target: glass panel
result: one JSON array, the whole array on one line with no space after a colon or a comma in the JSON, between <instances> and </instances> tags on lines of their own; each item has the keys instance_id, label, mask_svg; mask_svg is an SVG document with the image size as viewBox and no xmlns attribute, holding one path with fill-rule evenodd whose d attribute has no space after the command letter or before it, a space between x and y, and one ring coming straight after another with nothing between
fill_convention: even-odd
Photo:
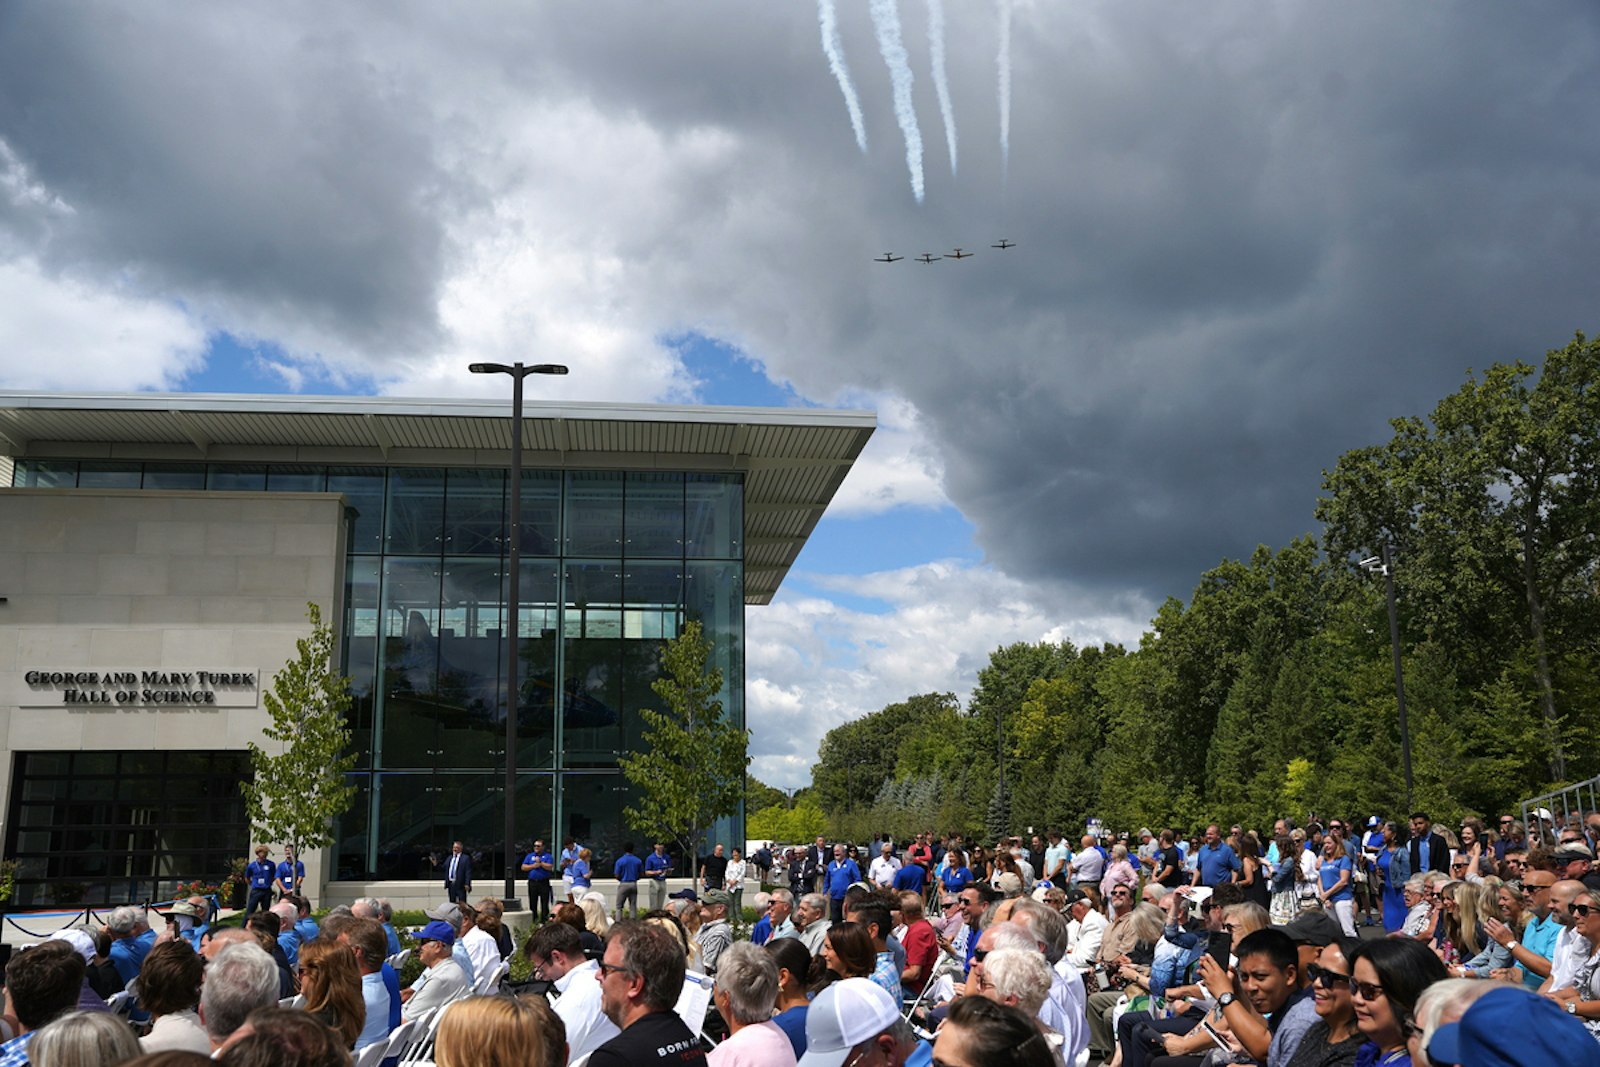
<instances>
[{"instance_id":1,"label":"glass panel","mask_svg":"<svg viewBox=\"0 0 1600 1067\"><path fill-rule=\"evenodd\" d=\"M349 809L335 820L334 879L341 880L367 879L373 876L368 860L371 811L371 774L349 774L345 780L356 787L357 792Z\"/></svg>"},{"instance_id":2,"label":"glass panel","mask_svg":"<svg viewBox=\"0 0 1600 1067\"><path fill-rule=\"evenodd\" d=\"M565 611L563 616L564 700L564 734L563 757L566 766L614 765L621 739L620 722L622 635L622 575L618 563L569 563L566 570Z\"/></svg>"},{"instance_id":3,"label":"glass panel","mask_svg":"<svg viewBox=\"0 0 1600 1067\"><path fill-rule=\"evenodd\" d=\"M524 470L522 474L520 509L522 519L520 550L526 555L556 556L559 550L563 472L546 470Z\"/></svg>"},{"instance_id":4,"label":"glass panel","mask_svg":"<svg viewBox=\"0 0 1600 1067\"><path fill-rule=\"evenodd\" d=\"M77 461L37 460L17 460L13 474L13 485L19 487L56 488L69 488L77 486L78 466Z\"/></svg>"},{"instance_id":5,"label":"glass panel","mask_svg":"<svg viewBox=\"0 0 1600 1067\"><path fill-rule=\"evenodd\" d=\"M143 488L161 490L204 490L206 481L206 472L203 464L180 465L166 465L146 464L143 476Z\"/></svg>"},{"instance_id":6,"label":"glass panel","mask_svg":"<svg viewBox=\"0 0 1600 1067\"><path fill-rule=\"evenodd\" d=\"M629 557L660 557L677 558L683 556L684 476L678 473L643 472L626 474L626 484L623 555Z\"/></svg>"},{"instance_id":7,"label":"glass panel","mask_svg":"<svg viewBox=\"0 0 1600 1067\"><path fill-rule=\"evenodd\" d=\"M267 475L267 491L284 492L324 492L327 477L325 468L318 466L287 465L271 467Z\"/></svg>"},{"instance_id":8,"label":"glass panel","mask_svg":"<svg viewBox=\"0 0 1600 1067\"><path fill-rule=\"evenodd\" d=\"M375 719L375 693L376 663L379 638L379 615L380 561L372 556L349 559L346 572L345 617L342 634L345 659L344 672L350 679L352 702L350 711L351 749L359 754L358 767L365 768L372 766L373 727Z\"/></svg>"},{"instance_id":9,"label":"glass panel","mask_svg":"<svg viewBox=\"0 0 1600 1067\"><path fill-rule=\"evenodd\" d=\"M207 490L238 491L264 491L266 487L266 467L258 465L213 465L208 470Z\"/></svg>"},{"instance_id":10,"label":"glass panel","mask_svg":"<svg viewBox=\"0 0 1600 1067\"><path fill-rule=\"evenodd\" d=\"M503 609L502 568L497 560L447 559L444 564L439 644L437 767L503 767L504 737L501 620Z\"/></svg>"},{"instance_id":11,"label":"glass panel","mask_svg":"<svg viewBox=\"0 0 1600 1067\"><path fill-rule=\"evenodd\" d=\"M743 492L742 475L687 474L686 489L686 515L685 556L696 557L742 558L742 512Z\"/></svg>"},{"instance_id":12,"label":"glass panel","mask_svg":"<svg viewBox=\"0 0 1600 1067\"><path fill-rule=\"evenodd\" d=\"M623 475L615 472L572 471L567 473L565 509L566 526L565 553L570 556L619 557L622 553Z\"/></svg>"},{"instance_id":13,"label":"glass panel","mask_svg":"<svg viewBox=\"0 0 1600 1067\"><path fill-rule=\"evenodd\" d=\"M683 569L680 563L650 563L628 562L624 575L624 632L622 666L622 751L634 751L640 747L644 724L638 710L643 707L661 709L665 705L649 686L659 676L659 655L666 642L677 635L680 625Z\"/></svg>"},{"instance_id":14,"label":"glass panel","mask_svg":"<svg viewBox=\"0 0 1600 1067\"><path fill-rule=\"evenodd\" d=\"M442 469L392 469L389 474L389 488L385 535L385 551L391 553L430 554L439 555L442 549L445 473Z\"/></svg>"},{"instance_id":15,"label":"glass panel","mask_svg":"<svg viewBox=\"0 0 1600 1067\"><path fill-rule=\"evenodd\" d=\"M454 555L501 555L505 516L505 473L498 470L470 469L451 469L448 473L445 509L444 552Z\"/></svg>"},{"instance_id":16,"label":"glass panel","mask_svg":"<svg viewBox=\"0 0 1600 1067\"><path fill-rule=\"evenodd\" d=\"M78 481L78 488L129 488L136 489L140 487L142 476L142 464L138 462L86 462L81 463Z\"/></svg>"},{"instance_id":17,"label":"glass panel","mask_svg":"<svg viewBox=\"0 0 1600 1067\"><path fill-rule=\"evenodd\" d=\"M700 621L705 635L713 644L709 665L723 670L724 680L720 695L725 713L732 722L742 726L744 721L741 698L744 686L743 671L744 609L742 583L742 564L727 562L693 562L686 565L685 602L687 619Z\"/></svg>"},{"instance_id":18,"label":"glass panel","mask_svg":"<svg viewBox=\"0 0 1600 1067\"><path fill-rule=\"evenodd\" d=\"M559 840L571 836L595 853L595 870L609 872L611 864L619 854L624 832L621 810L625 802L625 780L620 773L584 773L564 775L562 809L564 824L557 835Z\"/></svg>"},{"instance_id":19,"label":"glass panel","mask_svg":"<svg viewBox=\"0 0 1600 1067\"><path fill-rule=\"evenodd\" d=\"M349 536L349 552L360 555L382 552L382 522L385 494L385 478L381 469L347 468L330 468L325 491L344 493L352 525Z\"/></svg>"},{"instance_id":20,"label":"glass panel","mask_svg":"<svg viewBox=\"0 0 1600 1067\"><path fill-rule=\"evenodd\" d=\"M414 773L385 773L374 775L375 787L378 791L377 877L381 879L404 879L433 878L439 852L434 842L433 819L437 796L431 772Z\"/></svg>"},{"instance_id":21,"label":"glass panel","mask_svg":"<svg viewBox=\"0 0 1600 1067\"><path fill-rule=\"evenodd\" d=\"M545 559L524 560L520 569L518 628L518 768L547 768L553 765L553 730L556 683L557 639L560 603L558 589L560 574L557 561Z\"/></svg>"},{"instance_id":22,"label":"glass panel","mask_svg":"<svg viewBox=\"0 0 1600 1067\"><path fill-rule=\"evenodd\" d=\"M433 767L436 756L435 733L441 710L437 692L439 657L439 604L441 568L440 561L390 558L384 562L381 625L381 744L373 759L377 767Z\"/></svg>"}]
</instances>

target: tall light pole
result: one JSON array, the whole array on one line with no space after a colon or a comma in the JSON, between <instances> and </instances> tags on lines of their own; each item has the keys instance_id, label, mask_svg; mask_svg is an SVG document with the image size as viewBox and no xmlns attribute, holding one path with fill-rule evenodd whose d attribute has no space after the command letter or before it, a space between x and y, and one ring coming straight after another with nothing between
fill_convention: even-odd
<instances>
[{"instance_id":1,"label":"tall light pole","mask_svg":"<svg viewBox=\"0 0 1600 1067\"><path fill-rule=\"evenodd\" d=\"M1390 545L1386 542L1382 547L1380 556L1366 558L1360 561L1360 566L1372 573L1381 573L1386 581L1387 610L1391 640L1396 695L1406 793L1406 812L1414 811L1411 753L1403 684L1402 656L1398 626L1393 564Z\"/></svg>"},{"instance_id":2,"label":"tall light pole","mask_svg":"<svg viewBox=\"0 0 1600 1067\"><path fill-rule=\"evenodd\" d=\"M491 363L472 363L468 369L475 374L501 373L510 375L513 380L512 427L510 466L509 532L506 643L506 690L504 830L505 867L504 908L508 911L520 911L520 902L516 896L515 883L518 867L514 845L515 837L516 745L517 741L519 621L520 595L520 508L521 452L523 432L523 378L530 374L567 375L568 367L557 364L525 365L518 362L510 365ZM554 714L561 715L560 697L557 693L554 703Z\"/></svg>"}]
</instances>

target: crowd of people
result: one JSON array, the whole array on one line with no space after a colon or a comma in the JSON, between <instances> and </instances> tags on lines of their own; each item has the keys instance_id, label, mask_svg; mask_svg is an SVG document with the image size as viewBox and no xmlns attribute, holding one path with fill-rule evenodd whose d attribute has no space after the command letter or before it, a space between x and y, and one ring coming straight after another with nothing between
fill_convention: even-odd
<instances>
[{"instance_id":1,"label":"crowd of people","mask_svg":"<svg viewBox=\"0 0 1600 1067\"><path fill-rule=\"evenodd\" d=\"M364 899L314 918L292 867L241 926L216 925L207 900L176 901L153 931L143 908L117 908L100 929L68 929L15 954L6 967L0 1066L264 1064L332 1067L395 1052L395 1037L426 1032L432 1062L445 1067L706 1063L713 1067L853 1066L1192 1067L1246 1063L1285 1067L1600 1063L1600 870L1593 869L1600 817L1549 820L1528 833L1514 818L1442 828L1420 812L1404 821L1277 821L1270 834L1213 824L1191 838L1171 830L1112 836L1006 838L986 848L951 835L779 850L751 865L717 847L697 865L693 887L650 900L651 908L574 883L518 950L494 898L445 900L408 937L422 973L404 989L393 964L403 939L384 900ZM755 880L753 925L737 923L745 878ZM532 976L515 987L499 987L519 951Z\"/></svg>"}]
</instances>

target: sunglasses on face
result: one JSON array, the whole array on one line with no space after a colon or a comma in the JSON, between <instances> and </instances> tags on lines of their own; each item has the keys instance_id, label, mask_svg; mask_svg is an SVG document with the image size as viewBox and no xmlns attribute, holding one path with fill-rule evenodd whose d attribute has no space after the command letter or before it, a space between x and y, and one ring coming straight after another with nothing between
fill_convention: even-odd
<instances>
[{"instance_id":1,"label":"sunglasses on face","mask_svg":"<svg viewBox=\"0 0 1600 1067\"><path fill-rule=\"evenodd\" d=\"M1373 1001L1382 998L1386 995L1382 987L1376 984L1358 981L1351 977L1349 981L1353 994L1367 1001Z\"/></svg>"},{"instance_id":2,"label":"sunglasses on face","mask_svg":"<svg viewBox=\"0 0 1600 1067\"><path fill-rule=\"evenodd\" d=\"M975 949L972 955L973 962L981 962L984 960L991 950Z\"/></svg>"},{"instance_id":3,"label":"sunglasses on face","mask_svg":"<svg viewBox=\"0 0 1600 1067\"><path fill-rule=\"evenodd\" d=\"M1524 889L1528 892L1536 892L1550 889L1554 883L1524 883Z\"/></svg>"},{"instance_id":4,"label":"sunglasses on face","mask_svg":"<svg viewBox=\"0 0 1600 1067\"><path fill-rule=\"evenodd\" d=\"M1581 918L1587 917L1592 912L1597 910L1595 906L1586 904L1578 904L1574 903L1569 905L1569 911L1574 915Z\"/></svg>"},{"instance_id":5,"label":"sunglasses on face","mask_svg":"<svg viewBox=\"0 0 1600 1067\"><path fill-rule=\"evenodd\" d=\"M1313 982L1330 989L1342 986L1348 987L1352 981L1352 976L1333 971L1316 964L1308 966L1308 972Z\"/></svg>"}]
</instances>

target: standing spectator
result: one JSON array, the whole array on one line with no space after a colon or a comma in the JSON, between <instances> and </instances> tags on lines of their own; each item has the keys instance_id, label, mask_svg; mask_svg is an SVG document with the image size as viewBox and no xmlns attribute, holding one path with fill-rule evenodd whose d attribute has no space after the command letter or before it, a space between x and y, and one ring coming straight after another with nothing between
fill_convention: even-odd
<instances>
[{"instance_id":1,"label":"standing spectator","mask_svg":"<svg viewBox=\"0 0 1600 1067\"><path fill-rule=\"evenodd\" d=\"M826 894L826 879L828 866L831 854L827 848L825 839L822 835L818 835L806 853L804 864L805 875L810 885L810 892Z\"/></svg>"},{"instance_id":2,"label":"standing spectator","mask_svg":"<svg viewBox=\"0 0 1600 1067\"><path fill-rule=\"evenodd\" d=\"M248 890L246 913L247 916L258 910L266 910L272 902L272 889L277 876L277 867L269 859L269 848L263 844L255 849L255 860L246 867Z\"/></svg>"},{"instance_id":3,"label":"standing spectator","mask_svg":"<svg viewBox=\"0 0 1600 1067\"><path fill-rule=\"evenodd\" d=\"M1081 850L1070 860L1071 879L1074 886L1081 888L1092 886L1097 888L1104 875L1105 856L1096 845L1094 836L1085 834L1081 840Z\"/></svg>"},{"instance_id":4,"label":"standing spectator","mask_svg":"<svg viewBox=\"0 0 1600 1067\"><path fill-rule=\"evenodd\" d=\"M257 945L243 943L226 946L207 963L201 995L200 1012L213 1051L221 1047L242 1027L252 1012L274 1006L279 998L278 968L272 957Z\"/></svg>"},{"instance_id":5,"label":"standing spectator","mask_svg":"<svg viewBox=\"0 0 1600 1067\"><path fill-rule=\"evenodd\" d=\"M1354 895L1352 887L1353 865L1345 849L1343 840L1339 835L1329 834L1323 842L1323 857L1319 867L1320 892L1319 898L1326 910L1333 913L1347 938L1357 937L1354 921Z\"/></svg>"},{"instance_id":6,"label":"standing spectator","mask_svg":"<svg viewBox=\"0 0 1600 1067\"><path fill-rule=\"evenodd\" d=\"M588 847L579 848L577 857L568 868L568 890L569 900L577 900L592 887L592 852Z\"/></svg>"},{"instance_id":7,"label":"standing spectator","mask_svg":"<svg viewBox=\"0 0 1600 1067\"><path fill-rule=\"evenodd\" d=\"M1271 886L1269 880L1269 873L1262 864L1259 847L1252 832L1240 835L1238 852L1240 864L1238 882L1243 890L1245 901L1257 904L1265 909L1271 905Z\"/></svg>"},{"instance_id":8,"label":"standing spectator","mask_svg":"<svg viewBox=\"0 0 1600 1067\"><path fill-rule=\"evenodd\" d=\"M749 861L756 872L758 883L758 889L766 889L769 885L770 873L774 863L774 857L770 847L767 843L763 842L752 855Z\"/></svg>"},{"instance_id":9,"label":"standing spectator","mask_svg":"<svg viewBox=\"0 0 1600 1067\"><path fill-rule=\"evenodd\" d=\"M927 870L923 865L912 862L905 862L894 872L890 885L897 892L904 892L909 891L919 893L924 892Z\"/></svg>"},{"instance_id":10,"label":"standing spectator","mask_svg":"<svg viewBox=\"0 0 1600 1067\"><path fill-rule=\"evenodd\" d=\"M1152 859L1150 880L1170 890L1188 883L1183 868L1182 857L1175 845L1176 838L1171 828L1161 831L1159 839L1159 846Z\"/></svg>"},{"instance_id":11,"label":"standing spectator","mask_svg":"<svg viewBox=\"0 0 1600 1067\"><path fill-rule=\"evenodd\" d=\"M575 902L572 883L571 870L574 864L578 861L582 846L577 843L574 838L569 837L564 841L559 860L565 902Z\"/></svg>"},{"instance_id":12,"label":"standing spectator","mask_svg":"<svg viewBox=\"0 0 1600 1067\"><path fill-rule=\"evenodd\" d=\"M139 1003L150 1012L154 1022L148 1034L140 1040L141 1051L146 1052L185 1049L209 1055L213 1047L198 1014L206 963L183 941L168 941L155 946L146 959L139 977Z\"/></svg>"},{"instance_id":13,"label":"standing spectator","mask_svg":"<svg viewBox=\"0 0 1600 1067\"><path fill-rule=\"evenodd\" d=\"M744 882L748 875L748 864L743 858L741 850L736 847L731 850L731 855L725 873L725 887L731 897L730 918L735 925L743 925L742 909L742 896L744 889Z\"/></svg>"},{"instance_id":14,"label":"standing spectator","mask_svg":"<svg viewBox=\"0 0 1600 1067\"><path fill-rule=\"evenodd\" d=\"M1443 836L1434 831L1430 816L1423 812L1415 812L1410 817L1411 839L1409 845L1410 870L1415 874L1437 871L1448 874L1450 859L1450 849Z\"/></svg>"},{"instance_id":15,"label":"standing spectator","mask_svg":"<svg viewBox=\"0 0 1600 1067\"><path fill-rule=\"evenodd\" d=\"M1290 836L1285 832L1275 839L1272 851L1280 858L1263 868L1269 875L1271 892L1269 911L1272 924L1281 926L1293 921L1299 912L1298 886L1301 880L1299 854Z\"/></svg>"},{"instance_id":16,"label":"standing spectator","mask_svg":"<svg viewBox=\"0 0 1600 1067\"><path fill-rule=\"evenodd\" d=\"M713 1003L729 1029L729 1036L706 1057L710 1067L791 1067L797 1061L788 1035L771 1020L779 989L778 968L770 957L754 945L743 943L730 947L725 954L714 986Z\"/></svg>"},{"instance_id":17,"label":"standing spectator","mask_svg":"<svg viewBox=\"0 0 1600 1067\"><path fill-rule=\"evenodd\" d=\"M1487 876L1493 876L1497 868L1497 860L1493 853L1492 847L1486 839L1486 830L1481 820L1469 817L1463 820L1460 828L1458 855L1467 863L1467 880L1476 882Z\"/></svg>"},{"instance_id":18,"label":"standing spectator","mask_svg":"<svg viewBox=\"0 0 1600 1067\"><path fill-rule=\"evenodd\" d=\"M552 901L551 882L555 868L554 856L546 850L543 840L536 840L531 851L524 856L521 867L527 878L529 901L529 910L536 922L542 923L548 920Z\"/></svg>"},{"instance_id":19,"label":"standing spectator","mask_svg":"<svg viewBox=\"0 0 1600 1067\"><path fill-rule=\"evenodd\" d=\"M466 854L461 841L454 841L452 847L452 851L444 866L444 884L447 894L447 900L452 903L459 903L467 900L472 888L472 862L470 856Z\"/></svg>"},{"instance_id":20,"label":"standing spectator","mask_svg":"<svg viewBox=\"0 0 1600 1067\"><path fill-rule=\"evenodd\" d=\"M629 910L629 917L638 918L638 882L644 866L642 861L633 853L633 844L628 842L623 845L622 853L614 863L613 875L618 881L615 916L622 919L624 908Z\"/></svg>"},{"instance_id":21,"label":"standing spectator","mask_svg":"<svg viewBox=\"0 0 1600 1067\"><path fill-rule=\"evenodd\" d=\"M645 858L643 866L644 873L649 882L649 911L659 911L665 906L666 894L666 881L672 866L671 860L666 853L664 843L656 842L650 855Z\"/></svg>"},{"instance_id":22,"label":"standing spectator","mask_svg":"<svg viewBox=\"0 0 1600 1067\"><path fill-rule=\"evenodd\" d=\"M280 900L287 896L299 894L305 877L304 863L298 860L293 845L284 844L285 859L276 866L276 883Z\"/></svg>"},{"instance_id":23,"label":"standing spectator","mask_svg":"<svg viewBox=\"0 0 1600 1067\"><path fill-rule=\"evenodd\" d=\"M965 855L959 849L953 849L946 853L946 866L941 878L942 884L946 893L957 894L974 880L972 871L967 865Z\"/></svg>"},{"instance_id":24,"label":"standing spectator","mask_svg":"<svg viewBox=\"0 0 1600 1067\"><path fill-rule=\"evenodd\" d=\"M894 855L894 847L892 842L884 841L880 848L880 853L870 862L868 875L873 884L881 888L892 887L895 875L901 867L901 863Z\"/></svg>"},{"instance_id":25,"label":"standing spectator","mask_svg":"<svg viewBox=\"0 0 1600 1067\"><path fill-rule=\"evenodd\" d=\"M1138 887L1139 875L1130 859L1127 847L1122 844L1116 844L1111 851L1111 861L1106 865L1104 874L1100 883L1100 891L1103 897L1109 899L1117 887L1128 887L1130 895Z\"/></svg>"},{"instance_id":26,"label":"standing spectator","mask_svg":"<svg viewBox=\"0 0 1600 1067\"><path fill-rule=\"evenodd\" d=\"M1222 840L1219 824L1211 823L1206 830L1204 846L1199 849L1196 856L1196 866L1191 885L1214 887L1236 881L1242 866L1234 849Z\"/></svg>"},{"instance_id":27,"label":"standing spectator","mask_svg":"<svg viewBox=\"0 0 1600 1067\"><path fill-rule=\"evenodd\" d=\"M701 858L699 865L699 884L701 889L724 889L725 881L729 860L724 851L724 845L717 843L710 854Z\"/></svg>"},{"instance_id":28,"label":"standing spectator","mask_svg":"<svg viewBox=\"0 0 1600 1067\"><path fill-rule=\"evenodd\" d=\"M1043 877L1058 888L1065 890L1068 884L1068 864L1071 858L1071 850L1065 843L1059 830L1052 828L1047 835L1049 842L1044 855Z\"/></svg>"},{"instance_id":29,"label":"standing spectator","mask_svg":"<svg viewBox=\"0 0 1600 1067\"><path fill-rule=\"evenodd\" d=\"M640 1063L658 1063L671 1054L673 1064L683 1067L706 1063L697 1040L673 1010L682 990L686 969L682 946L663 929L634 921L624 921L615 927L608 938L600 968L603 1010L621 1032L592 1053L587 1067L628 1067Z\"/></svg>"},{"instance_id":30,"label":"standing spectator","mask_svg":"<svg viewBox=\"0 0 1600 1067\"><path fill-rule=\"evenodd\" d=\"M1376 856L1374 866L1379 882L1379 895L1381 899L1383 924L1386 933L1394 933L1403 926L1408 910L1404 895L1404 887L1410 876L1410 855L1401 838L1398 826L1393 822L1386 822L1381 829L1381 847Z\"/></svg>"},{"instance_id":31,"label":"standing spectator","mask_svg":"<svg viewBox=\"0 0 1600 1067\"><path fill-rule=\"evenodd\" d=\"M861 880L861 873L856 861L846 858L846 850L844 845L838 843L834 848L834 859L828 866L826 879L827 891L831 909L830 918L835 923L842 921L844 896L850 885Z\"/></svg>"}]
</instances>

